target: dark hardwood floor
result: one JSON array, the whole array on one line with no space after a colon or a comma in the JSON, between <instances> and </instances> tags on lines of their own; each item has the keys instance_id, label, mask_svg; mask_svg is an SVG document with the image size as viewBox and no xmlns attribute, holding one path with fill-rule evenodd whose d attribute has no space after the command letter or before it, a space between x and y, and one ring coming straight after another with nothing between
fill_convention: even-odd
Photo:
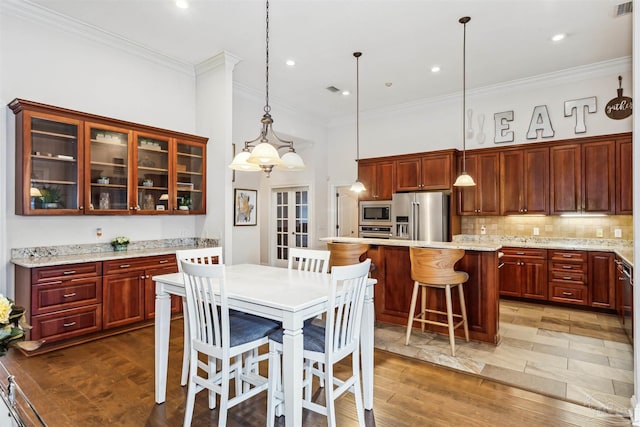
<instances>
[{"instance_id":1,"label":"dark hardwood floor","mask_svg":"<svg viewBox=\"0 0 640 427\"><path fill-rule=\"evenodd\" d=\"M28 358L14 349L1 360L17 381L50 427L105 426L182 426L186 388L179 386L182 351L182 319L172 321L167 398L163 405L154 403L154 332L152 327ZM375 402L373 411L367 411L367 426L630 426L628 419L519 389L382 351L375 351ZM265 426L266 393L257 397L231 409L228 418L228 426ZM217 426L217 410L208 410L205 392L197 396L193 426ZM357 426L353 397L348 394L339 399L337 406L338 426ZM304 426L326 426L325 417L304 411ZM285 425L283 416L275 425Z\"/></svg>"}]
</instances>

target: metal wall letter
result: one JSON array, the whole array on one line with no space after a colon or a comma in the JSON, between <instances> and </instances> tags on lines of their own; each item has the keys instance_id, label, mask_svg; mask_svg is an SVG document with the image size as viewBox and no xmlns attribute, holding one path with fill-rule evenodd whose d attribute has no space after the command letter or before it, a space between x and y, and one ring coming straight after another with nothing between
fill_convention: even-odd
<instances>
[{"instance_id":1,"label":"metal wall letter","mask_svg":"<svg viewBox=\"0 0 640 427\"><path fill-rule=\"evenodd\" d=\"M541 137L546 138L553 137L555 133L552 126L548 111L546 105L540 106L535 106L530 123L529 129L526 135L527 139L537 139L538 130L542 131L541 132Z\"/></svg>"},{"instance_id":2,"label":"metal wall letter","mask_svg":"<svg viewBox=\"0 0 640 427\"><path fill-rule=\"evenodd\" d=\"M576 124L574 132L577 134L586 132L585 119L585 106L589 114L590 113L595 113L597 110L596 97L591 97L574 100L565 101L564 112L564 116L568 117L572 116L574 111L576 112Z\"/></svg>"},{"instance_id":3,"label":"metal wall letter","mask_svg":"<svg viewBox=\"0 0 640 427\"><path fill-rule=\"evenodd\" d=\"M514 132L509 130L509 124L506 122L512 122L514 119L514 114L513 110L494 114L494 124L495 130L494 143L514 142Z\"/></svg>"}]
</instances>

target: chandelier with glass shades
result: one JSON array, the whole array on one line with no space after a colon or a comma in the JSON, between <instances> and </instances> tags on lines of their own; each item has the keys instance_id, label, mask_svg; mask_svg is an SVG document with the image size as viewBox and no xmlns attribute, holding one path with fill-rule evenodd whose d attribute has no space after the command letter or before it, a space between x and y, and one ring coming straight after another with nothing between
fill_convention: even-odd
<instances>
[{"instance_id":1,"label":"chandelier with glass shades","mask_svg":"<svg viewBox=\"0 0 640 427\"><path fill-rule=\"evenodd\" d=\"M265 99L264 114L261 120L262 128L258 137L250 141L245 141L243 150L235 156L232 162L229 166L232 169L242 171L264 171L268 178L274 168L282 170L297 171L305 169L305 165L302 159L295 151L292 141L283 140L276 135L272 128L273 120L270 114L271 108L269 104L269 1L266 1L266 44ZM277 150L287 150L281 158Z\"/></svg>"}]
</instances>

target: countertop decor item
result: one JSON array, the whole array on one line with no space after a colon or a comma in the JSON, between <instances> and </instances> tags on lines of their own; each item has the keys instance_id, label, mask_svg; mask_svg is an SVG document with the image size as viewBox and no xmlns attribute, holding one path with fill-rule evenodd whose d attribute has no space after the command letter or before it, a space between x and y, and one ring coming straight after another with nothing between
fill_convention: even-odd
<instances>
[{"instance_id":1,"label":"countertop decor item","mask_svg":"<svg viewBox=\"0 0 640 427\"><path fill-rule=\"evenodd\" d=\"M283 140L276 135L272 128L273 120L270 114L271 108L269 104L269 1L266 1L266 59L265 63L266 67L265 89L266 95L265 99L264 114L261 120L262 128L258 137L250 141L245 141L243 150L235 156L232 162L229 166L232 169L242 171L264 171L268 178L274 168L295 171L304 169L305 167L303 160L295 151L292 141ZM288 150L281 158L278 152L281 148Z\"/></svg>"},{"instance_id":2,"label":"countertop decor item","mask_svg":"<svg viewBox=\"0 0 640 427\"><path fill-rule=\"evenodd\" d=\"M16 306L12 300L0 294L0 356L5 355L10 347L17 346L29 351L37 349L42 345L43 341L24 341L24 329L30 329L30 327L23 318L25 311L25 307Z\"/></svg>"},{"instance_id":3,"label":"countertop decor item","mask_svg":"<svg viewBox=\"0 0 640 427\"><path fill-rule=\"evenodd\" d=\"M130 242L128 238L123 236L119 236L119 237L114 238L111 243L111 244L114 249L114 251L123 251L127 250L128 245Z\"/></svg>"}]
</instances>

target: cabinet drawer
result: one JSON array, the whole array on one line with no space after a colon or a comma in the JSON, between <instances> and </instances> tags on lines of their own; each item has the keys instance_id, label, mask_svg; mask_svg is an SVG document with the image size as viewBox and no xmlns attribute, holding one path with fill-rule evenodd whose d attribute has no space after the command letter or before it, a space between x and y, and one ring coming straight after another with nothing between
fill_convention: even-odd
<instances>
[{"instance_id":1,"label":"cabinet drawer","mask_svg":"<svg viewBox=\"0 0 640 427\"><path fill-rule=\"evenodd\" d=\"M559 250L549 250L549 259L552 261L558 261L565 262L569 261L574 262L580 262L587 263L587 251Z\"/></svg>"},{"instance_id":2,"label":"cabinet drawer","mask_svg":"<svg viewBox=\"0 0 640 427\"><path fill-rule=\"evenodd\" d=\"M141 270L149 268L155 268L161 266L177 265L175 255L171 254L169 255L134 258L130 258L108 261L104 261L103 264L104 275Z\"/></svg>"},{"instance_id":3,"label":"cabinet drawer","mask_svg":"<svg viewBox=\"0 0 640 427\"><path fill-rule=\"evenodd\" d=\"M561 272L563 271L568 272L578 272L586 274L587 272L587 263L581 263L575 262L577 263L558 261L551 261L549 265L550 270Z\"/></svg>"},{"instance_id":4,"label":"cabinet drawer","mask_svg":"<svg viewBox=\"0 0 640 427\"><path fill-rule=\"evenodd\" d=\"M507 257L523 258L525 257L530 258L534 258L547 259L547 251L544 249L515 248L502 248L501 251L504 255L502 256Z\"/></svg>"},{"instance_id":5,"label":"cabinet drawer","mask_svg":"<svg viewBox=\"0 0 640 427\"><path fill-rule=\"evenodd\" d=\"M586 286L560 284L550 283L549 288L549 299L553 301L585 305L587 304L587 296L588 294Z\"/></svg>"},{"instance_id":6,"label":"cabinet drawer","mask_svg":"<svg viewBox=\"0 0 640 427\"><path fill-rule=\"evenodd\" d=\"M32 316L31 340L45 339L49 343L75 337L86 334L100 331L102 328L102 304L97 304L89 306L61 311L42 315Z\"/></svg>"},{"instance_id":7,"label":"cabinet drawer","mask_svg":"<svg viewBox=\"0 0 640 427\"><path fill-rule=\"evenodd\" d=\"M102 275L102 263L98 262L92 262L90 263L84 263L61 265L46 267L41 267L32 269L32 284L47 283L72 279L75 279L85 277L96 277Z\"/></svg>"},{"instance_id":8,"label":"cabinet drawer","mask_svg":"<svg viewBox=\"0 0 640 427\"><path fill-rule=\"evenodd\" d=\"M36 285L32 287L32 315L42 314L54 311L89 305L97 304L102 302L102 278L86 278L65 281L61 284L50 284Z\"/></svg>"},{"instance_id":9,"label":"cabinet drawer","mask_svg":"<svg viewBox=\"0 0 640 427\"><path fill-rule=\"evenodd\" d=\"M586 285L586 275L582 273L578 272L562 271L549 271L549 282L570 283L580 285Z\"/></svg>"}]
</instances>

